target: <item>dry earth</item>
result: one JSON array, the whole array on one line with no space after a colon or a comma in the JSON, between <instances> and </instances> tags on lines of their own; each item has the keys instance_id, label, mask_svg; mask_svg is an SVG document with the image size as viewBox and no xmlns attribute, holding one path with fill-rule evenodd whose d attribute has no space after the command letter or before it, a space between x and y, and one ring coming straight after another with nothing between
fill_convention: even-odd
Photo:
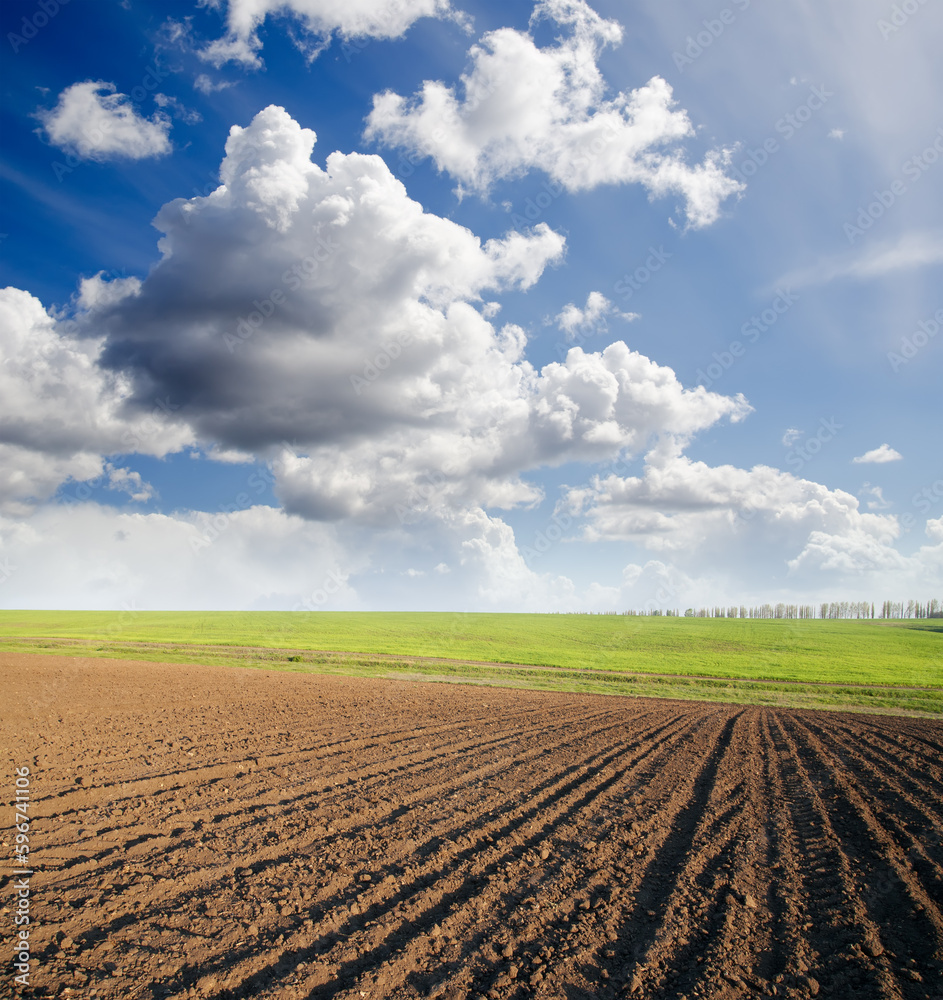
<instances>
[{"instance_id":1,"label":"dry earth","mask_svg":"<svg viewBox=\"0 0 943 1000\"><path fill-rule=\"evenodd\" d=\"M802 997L919 999L943 997L943 725L923 720L557 694L68 657L1 654L2 752L12 801L13 766L31 767L34 994L91 998L466 998L693 998ZM9 955L12 889L4 869L4 947ZM3 990L12 988L12 964L5 960ZM4 823L5 852L12 856L12 827Z\"/></svg>"}]
</instances>

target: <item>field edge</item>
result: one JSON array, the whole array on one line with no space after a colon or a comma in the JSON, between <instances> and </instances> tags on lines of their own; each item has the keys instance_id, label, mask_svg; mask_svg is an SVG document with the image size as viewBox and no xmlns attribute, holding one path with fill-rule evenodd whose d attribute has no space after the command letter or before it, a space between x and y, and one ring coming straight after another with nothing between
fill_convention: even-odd
<instances>
[{"instance_id":1,"label":"field edge","mask_svg":"<svg viewBox=\"0 0 943 1000\"><path fill-rule=\"evenodd\" d=\"M779 681L761 679L674 675L628 671L559 668L532 665L386 654L298 650L264 647L198 646L194 644L132 643L109 644L96 640L53 638L0 638L0 652L45 655L75 655L78 649L85 658L215 666L281 672L381 678L392 680L486 686L538 691L794 709L938 719L943 715L943 692L936 688Z\"/></svg>"}]
</instances>

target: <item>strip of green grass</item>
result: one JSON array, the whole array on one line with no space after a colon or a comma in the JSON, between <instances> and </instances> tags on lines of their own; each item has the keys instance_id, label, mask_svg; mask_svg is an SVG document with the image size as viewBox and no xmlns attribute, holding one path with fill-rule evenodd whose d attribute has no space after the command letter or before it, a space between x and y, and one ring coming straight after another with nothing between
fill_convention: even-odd
<instances>
[{"instance_id":1,"label":"strip of green grass","mask_svg":"<svg viewBox=\"0 0 943 1000\"><path fill-rule=\"evenodd\" d=\"M897 687L810 684L638 674L612 670L580 670L447 661L429 661L355 654L334 654L182 644L161 645L62 639L37 640L12 638L0 640L0 650L198 664L310 673L325 673L393 679L464 683L581 693L707 701L778 707L872 712L943 717L943 689L916 689Z\"/></svg>"},{"instance_id":2,"label":"strip of green grass","mask_svg":"<svg viewBox=\"0 0 943 1000\"><path fill-rule=\"evenodd\" d=\"M1 611L0 637L69 637L95 640L161 642L395 654L559 667L573 670L612 671L737 679L943 688L943 622L698 619L576 615L461 614L443 613L230 612L75 612Z\"/></svg>"}]
</instances>

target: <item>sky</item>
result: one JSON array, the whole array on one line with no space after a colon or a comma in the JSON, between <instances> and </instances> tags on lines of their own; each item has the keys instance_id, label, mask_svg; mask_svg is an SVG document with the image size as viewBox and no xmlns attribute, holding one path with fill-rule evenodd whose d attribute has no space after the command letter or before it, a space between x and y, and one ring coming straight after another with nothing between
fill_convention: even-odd
<instances>
[{"instance_id":1,"label":"sky","mask_svg":"<svg viewBox=\"0 0 943 1000\"><path fill-rule=\"evenodd\" d=\"M943 590L943 61L943 8L927 0L785 0L454 2L446 0L7 0L0 8L0 608L498 611L568 612L940 597Z\"/></svg>"}]
</instances>

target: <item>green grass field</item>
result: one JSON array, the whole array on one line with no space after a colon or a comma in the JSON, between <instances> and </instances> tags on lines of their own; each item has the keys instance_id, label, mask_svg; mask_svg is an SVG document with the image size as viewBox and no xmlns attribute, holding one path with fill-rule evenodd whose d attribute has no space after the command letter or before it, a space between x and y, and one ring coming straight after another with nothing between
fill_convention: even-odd
<instances>
[{"instance_id":1,"label":"green grass field","mask_svg":"<svg viewBox=\"0 0 943 1000\"><path fill-rule=\"evenodd\" d=\"M59 652L78 648L87 654L355 673L622 693L826 707L848 706L943 713L943 621L882 622L878 621L746 620L616 616L429 613L155 612L76 612L0 611L0 648ZM425 663L417 657L480 661L502 666ZM289 661L280 651L297 651L302 659ZM360 656L327 656L325 652L364 654Z\"/></svg>"}]
</instances>

